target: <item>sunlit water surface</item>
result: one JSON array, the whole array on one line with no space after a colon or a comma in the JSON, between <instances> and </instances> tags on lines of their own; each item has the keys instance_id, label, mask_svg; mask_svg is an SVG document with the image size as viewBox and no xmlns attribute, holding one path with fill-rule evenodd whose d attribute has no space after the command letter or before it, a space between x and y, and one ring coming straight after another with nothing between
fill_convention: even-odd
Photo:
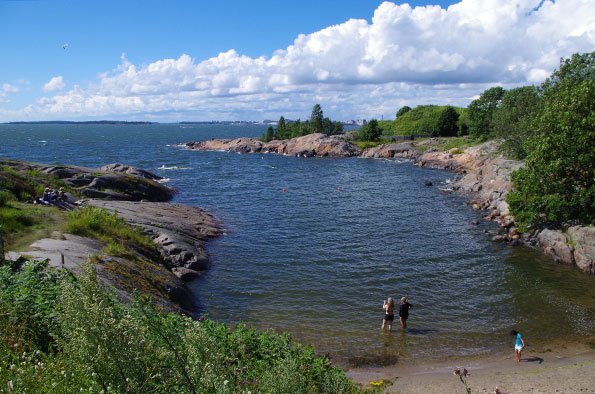
<instances>
[{"instance_id":1,"label":"sunlit water surface","mask_svg":"<svg viewBox=\"0 0 595 394\"><path fill-rule=\"evenodd\" d=\"M243 322L255 328L289 332L297 341L313 344L318 352L329 354L339 364L383 364L406 360L480 354L510 347L509 329L519 328L531 343L543 343L556 338L584 337L595 333L595 279L569 267L554 264L537 252L526 248L511 248L491 242L483 230L496 231L492 224L470 225L480 215L467 207L463 198L438 191L452 174L444 171L420 169L407 162L367 159L296 158L271 155L241 155L230 153L189 151L172 145L199 139L261 135L264 126L173 125L0 125L0 156L41 162L96 166L117 162L139 166L170 179L168 184L180 190L174 201L207 208L223 225L227 233L207 246L212 258L211 268L191 284L200 313L207 313L211 318L233 324ZM393 336L380 333L383 298L407 295L413 305L407 331L396 330ZM431 180L435 187L424 187L425 180Z\"/></svg>"}]
</instances>

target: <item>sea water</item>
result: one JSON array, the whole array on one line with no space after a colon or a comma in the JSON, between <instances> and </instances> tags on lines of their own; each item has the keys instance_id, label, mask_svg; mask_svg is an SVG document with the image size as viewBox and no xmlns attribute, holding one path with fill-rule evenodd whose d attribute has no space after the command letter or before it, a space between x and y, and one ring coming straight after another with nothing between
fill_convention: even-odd
<instances>
[{"instance_id":1,"label":"sea water","mask_svg":"<svg viewBox=\"0 0 595 394\"><path fill-rule=\"evenodd\" d=\"M539 252L523 247L512 248L490 241L497 228L467 206L464 198L438 190L454 174L444 171L419 168L406 161L353 158L301 158L270 155L190 151L175 144L197 140L261 135L267 127L256 125L72 125L0 125L0 156L44 163L61 163L94 167L117 162L141 167L169 179L168 184L180 190L173 202L200 206L213 213L225 228L225 235L207 245L213 261L209 270L190 284L199 312L232 325L243 323L255 328L289 333L296 341L311 345L341 365L387 364L401 361L488 353L511 347L510 329L519 329L530 344L546 343L557 338L583 338L595 334L595 278L579 272L576 268L554 264ZM381 334L382 302L389 296L397 300L406 295L413 305L405 332L398 329L398 315L393 335ZM430 180L435 186L426 188L425 181ZM481 225L470 224L480 219Z\"/></svg>"}]
</instances>

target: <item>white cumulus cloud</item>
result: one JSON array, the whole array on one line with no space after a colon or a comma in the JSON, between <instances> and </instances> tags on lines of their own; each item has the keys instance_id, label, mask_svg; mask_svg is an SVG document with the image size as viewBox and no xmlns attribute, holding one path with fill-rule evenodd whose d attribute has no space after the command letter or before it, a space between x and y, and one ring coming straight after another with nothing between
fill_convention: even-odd
<instances>
[{"instance_id":1,"label":"white cumulus cloud","mask_svg":"<svg viewBox=\"0 0 595 394\"><path fill-rule=\"evenodd\" d=\"M55 76L50 79L43 87L43 92L47 92L64 89L65 85L65 84L62 76Z\"/></svg>"},{"instance_id":2,"label":"white cumulus cloud","mask_svg":"<svg viewBox=\"0 0 595 394\"><path fill-rule=\"evenodd\" d=\"M185 53L174 59L162 59L146 65L134 65L122 54L121 63L109 73L99 73L95 83L42 99L28 106L26 114L36 114L40 117L143 116L168 115L191 119L250 119L275 118L282 114L291 117L306 116L314 103L321 103L326 114L343 119L394 114L400 106L432 103L466 105L486 88L497 85L508 87L542 82L559 64L559 60L574 53L592 51L595 46L595 2L587 0L463 0L445 9L438 6L415 7L383 1L374 12L371 20L354 19L308 34L300 34L292 44L265 57L255 58L243 55L232 49L206 60L195 59ZM55 77L43 88L47 91L64 88L62 77Z\"/></svg>"},{"instance_id":3,"label":"white cumulus cloud","mask_svg":"<svg viewBox=\"0 0 595 394\"><path fill-rule=\"evenodd\" d=\"M0 103L5 103L10 101L7 98L8 94L15 93L19 92L19 87L8 83L4 83L0 85Z\"/></svg>"}]
</instances>

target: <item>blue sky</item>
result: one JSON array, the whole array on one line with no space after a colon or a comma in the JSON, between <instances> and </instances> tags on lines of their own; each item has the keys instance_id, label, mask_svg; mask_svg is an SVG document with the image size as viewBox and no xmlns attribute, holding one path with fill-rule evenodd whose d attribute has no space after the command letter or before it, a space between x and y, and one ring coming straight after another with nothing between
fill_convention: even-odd
<instances>
[{"instance_id":1,"label":"blue sky","mask_svg":"<svg viewBox=\"0 0 595 394\"><path fill-rule=\"evenodd\" d=\"M182 120L250 119L306 116L313 103L321 102L327 114L341 119L393 116L399 106L433 103L465 105L487 87L497 84L507 87L540 82L557 66L559 58L578 51L591 51L595 46L593 29L595 8L592 1L576 0L543 1L513 0L416 1L406 4L363 0L282 2L278 1L234 1L208 2L120 1L84 2L60 1L0 1L0 93L0 121L52 119L129 119L171 121Z\"/></svg>"}]
</instances>

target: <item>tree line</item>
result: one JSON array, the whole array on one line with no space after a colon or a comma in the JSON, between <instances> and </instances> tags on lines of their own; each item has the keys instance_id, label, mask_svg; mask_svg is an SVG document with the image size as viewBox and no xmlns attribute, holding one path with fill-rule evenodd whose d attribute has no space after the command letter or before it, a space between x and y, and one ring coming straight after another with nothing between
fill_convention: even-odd
<instances>
[{"instance_id":1,"label":"tree line","mask_svg":"<svg viewBox=\"0 0 595 394\"><path fill-rule=\"evenodd\" d=\"M326 135L342 134L343 130L343 126L341 122L337 121L333 121L329 118L324 116L323 111L320 104L315 104L312 109L311 115L309 120L303 121L299 119L295 121L286 121L282 115L280 118L275 129L270 125L261 137L261 141L268 142L274 140L281 140L294 138L314 133L322 133Z\"/></svg>"}]
</instances>

